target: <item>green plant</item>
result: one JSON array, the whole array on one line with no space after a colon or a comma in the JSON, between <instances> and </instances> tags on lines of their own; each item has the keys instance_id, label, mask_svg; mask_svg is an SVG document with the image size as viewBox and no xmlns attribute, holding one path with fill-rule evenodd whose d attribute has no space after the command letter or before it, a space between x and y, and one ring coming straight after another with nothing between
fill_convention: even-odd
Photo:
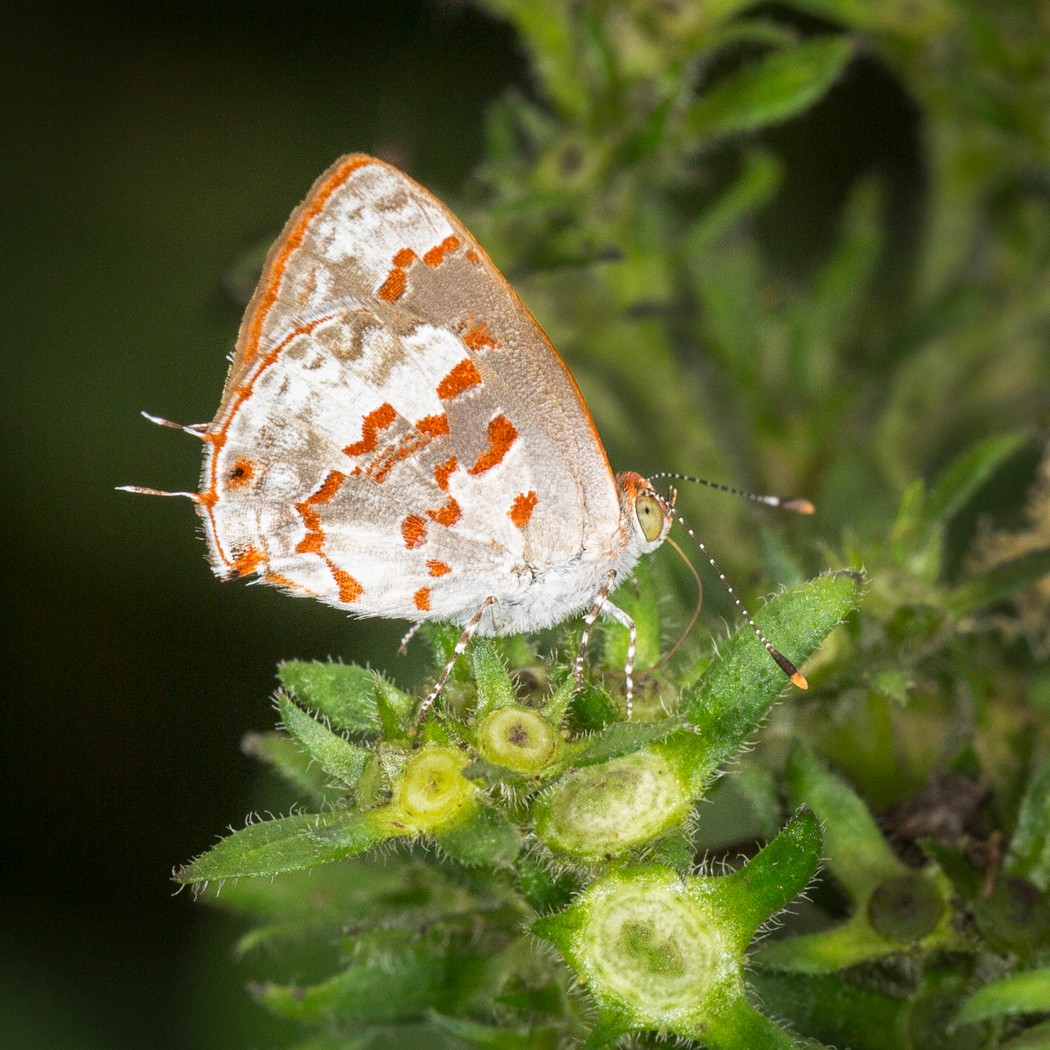
<instances>
[{"instance_id":1,"label":"green plant","mask_svg":"<svg viewBox=\"0 0 1050 1050\"><path fill-rule=\"evenodd\" d=\"M956 0L877 4L807 0L773 11L734 4L487 2L517 27L535 68L543 105L513 96L493 107L482 174L483 208L459 208L574 366L615 461L644 446L656 469L691 468L816 497L818 543L796 522L745 529L731 507L714 545L741 566L759 564L780 593L756 615L767 636L805 668L814 689L774 708L784 679L745 627L711 653L693 638L669 667L658 667L662 638L684 591L667 562L653 561L617 599L640 624L639 665L650 667L634 721L624 723L614 670L623 666L622 631L606 630L589 684L575 694L566 668L576 639L559 635L546 662L521 639L472 645L425 726L414 717L420 701L358 666L287 663L280 668L282 732L251 737L248 748L283 775L306 810L248 825L181 870L180 881L222 885L221 903L252 922L241 948L276 945L315 979L259 984L257 996L273 1012L313 1026L302 1050L387 1045L541 1048L668 1036L711 1047L1050 1047L1050 856L1049 673L1032 655L1046 645L1050 520L1036 431L1050 407L1050 163L1046 125L1050 23L1022 2L985 9ZM924 120L927 181L920 246L893 237L884 184L861 178L842 207L835 244L789 276L755 231L775 205L785 172L767 130L808 111L862 60L904 86ZM430 633L439 667L456 637L438 629Z\"/></svg>"}]
</instances>

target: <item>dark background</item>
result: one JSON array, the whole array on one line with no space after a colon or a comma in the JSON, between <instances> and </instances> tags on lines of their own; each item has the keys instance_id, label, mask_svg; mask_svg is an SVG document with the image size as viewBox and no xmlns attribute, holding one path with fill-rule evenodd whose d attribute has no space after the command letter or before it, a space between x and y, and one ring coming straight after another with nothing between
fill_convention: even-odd
<instances>
[{"instance_id":1,"label":"dark background","mask_svg":"<svg viewBox=\"0 0 1050 1050\"><path fill-rule=\"evenodd\" d=\"M218 585L209 571L191 505L114 493L119 483L195 489L201 448L190 438L150 426L136 414L142 408L186 423L209 420L216 407L241 311L224 280L247 250L273 238L315 177L343 152L384 151L441 194L459 187L479 157L485 103L526 72L512 33L468 7L403 2L378 5L89 5L35 9L31 20L8 7L0 25L4 49L3 265L5 494L4 525L8 620L0 760L4 860L0 874L0 1044L14 1047L220 1047L230 1034L207 1004L223 1002L222 982L244 979L228 969L233 930L170 883L171 868L200 852L249 809L256 768L238 749L244 731L272 727L273 668L281 658L373 653L392 662L401 624L356 630L337 612L260 588Z\"/></svg>"},{"instance_id":2,"label":"dark background","mask_svg":"<svg viewBox=\"0 0 1050 1050\"><path fill-rule=\"evenodd\" d=\"M201 451L194 440L144 423L140 408L184 423L206 422L215 411L241 311L231 288L246 253L272 239L316 176L342 152L382 152L455 206L481 153L484 107L512 83L529 91L528 70L511 31L465 5L401 2L381 4L34 7L32 18L8 10L0 19L5 51L2 288L6 339L2 419L6 469L4 525L9 643L4 648L0 789L4 859L0 872L0 1043L19 1048L268 1046L272 1024L235 987L248 976L231 958L234 925L174 891L170 870L201 851L251 807L256 765L239 752L243 733L272 726L273 668L280 659L369 655L404 679L414 674L393 655L403 624L351 625L339 613L262 588L217 585L207 566L192 506L113 492L122 483L194 489ZM890 159L893 192L916 192L913 129L899 95L872 93L861 67L808 123L783 136L785 149L813 154L815 134L838 148L822 154L820 187L789 170L781 217L768 231L801 259L813 248L859 169L873 160L845 135L858 104L884 106L864 140ZM249 1018L234 1037L231 1002ZM894 210L906 232L908 209Z\"/></svg>"}]
</instances>

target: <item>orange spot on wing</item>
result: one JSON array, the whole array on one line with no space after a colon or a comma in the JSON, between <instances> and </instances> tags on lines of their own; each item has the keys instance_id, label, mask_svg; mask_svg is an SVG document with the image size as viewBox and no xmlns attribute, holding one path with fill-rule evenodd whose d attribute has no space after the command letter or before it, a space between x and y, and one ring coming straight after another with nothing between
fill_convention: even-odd
<instances>
[{"instance_id":1,"label":"orange spot on wing","mask_svg":"<svg viewBox=\"0 0 1050 1050\"><path fill-rule=\"evenodd\" d=\"M472 350L477 351L486 348L498 348L498 344L488 324L484 321L475 321L462 335L463 342Z\"/></svg>"},{"instance_id":2,"label":"orange spot on wing","mask_svg":"<svg viewBox=\"0 0 1050 1050\"><path fill-rule=\"evenodd\" d=\"M443 240L440 244L428 250L423 256L423 263L429 267L438 267L444 260L445 256L460 246L460 240L452 234Z\"/></svg>"},{"instance_id":3,"label":"orange spot on wing","mask_svg":"<svg viewBox=\"0 0 1050 1050\"><path fill-rule=\"evenodd\" d=\"M444 526L449 527L453 526L462 516L461 507L455 499L450 497L446 504L439 508L426 511L427 516L437 523Z\"/></svg>"},{"instance_id":4,"label":"orange spot on wing","mask_svg":"<svg viewBox=\"0 0 1050 1050\"><path fill-rule=\"evenodd\" d=\"M418 420L415 425L417 430L431 438L435 438L448 435L450 431L447 415L442 414L424 417Z\"/></svg>"},{"instance_id":5,"label":"orange spot on wing","mask_svg":"<svg viewBox=\"0 0 1050 1050\"><path fill-rule=\"evenodd\" d=\"M307 553L322 554L324 538L320 523L320 516L315 507L331 500L346 479L346 475L334 470L329 472L319 489L304 500L294 504L300 515L308 531L296 548L297 553Z\"/></svg>"},{"instance_id":6,"label":"orange spot on wing","mask_svg":"<svg viewBox=\"0 0 1050 1050\"><path fill-rule=\"evenodd\" d=\"M355 602L363 592L363 587L353 576L333 564L330 560L326 559L331 573L338 587L340 600L347 604Z\"/></svg>"},{"instance_id":7,"label":"orange spot on wing","mask_svg":"<svg viewBox=\"0 0 1050 1050\"><path fill-rule=\"evenodd\" d=\"M523 529L528 523L538 500L536 492L531 490L526 494L522 493L516 496L508 513L514 525Z\"/></svg>"},{"instance_id":8,"label":"orange spot on wing","mask_svg":"<svg viewBox=\"0 0 1050 1050\"><path fill-rule=\"evenodd\" d=\"M396 301L404 292L407 285L407 276L405 270L417 257L414 251L409 248L402 248L394 255L392 261L392 267L384 283L377 292L379 298L389 302Z\"/></svg>"},{"instance_id":9,"label":"orange spot on wing","mask_svg":"<svg viewBox=\"0 0 1050 1050\"><path fill-rule=\"evenodd\" d=\"M472 467L467 470L470 475L478 475L499 464L512 446L518 435L517 430L506 416L500 415L491 420L488 427L489 448L480 454Z\"/></svg>"},{"instance_id":10,"label":"orange spot on wing","mask_svg":"<svg viewBox=\"0 0 1050 1050\"><path fill-rule=\"evenodd\" d=\"M248 575L256 571L265 560L261 552L253 546L249 546L244 552L236 555L231 567L234 574L241 576Z\"/></svg>"},{"instance_id":11,"label":"orange spot on wing","mask_svg":"<svg viewBox=\"0 0 1050 1050\"><path fill-rule=\"evenodd\" d=\"M452 571L450 565L438 560L428 560L426 564L429 574L433 577L439 577Z\"/></svg>"},{"instance_id":12,"label":"orange spot on wing","mask_svg":"<svg viewBox=\"0 0 1050 1050\"><path fill-rule=\"evenodd\" d=\"M440 381L436 389L438 397L443 401L452 399L472 387L481 383L481 377L473 363L469 358L464 358Z\"/></svg>"},{"instance_id":13,"label":"orange spot on wing","mask_svg":"<svg viewBox=\"0 0 1050 1050\"><path fill-rule=\"evenodd\" d=\"M227 474L226 477L227 484L232 488L244 487L250 483L255 473L255 466L253 462L246 458L239 458Z\"/></svg>"},{"instance_id":14,"label":"orange spot on wing","mask_svg":"<svg viewBox=\"0 0 1050 1050\"><path fill-rule=\"evenodd\" d=\"M324 552L324 535L316 507L331 500L346 480L347 474L332 469L327 475L319 488L305 499L295 504L296 509L300 514L308 532L295 548L297 553L318 555L327 566L337 587L340 601L347 605L357 600L363 592L361 584L348 573L336 565Z\"/></svg>"},{"instance_id":15,"label":"orange spot on wing","mask_svg":"<svg viewBox=\"0 0 1050 1050\"><path fill-rule=\"evenodd\" d=\"M311 593L305 588L283 575L273 572L268 572L265 578L267 583L292 591L300 593L304 592Z\"/></svg>"},{"instance_id":16,"label":"orange spot on wing","mask_svg":"<svg viewBox=\"0 0 1050 1050\"><path fill-rule=\"evenodd\" d=\"M311 528L295 548L297 553L322 555L323 550L324 536L322 531L319 526L316 528Z\"/></svg>"},{"instance_id":17,"label":"orange spot on wing","mask_svg":"<svg viewBox=\"0 0 1050 1050\"><path fill-rule=\"evenodd\" d=\"M345 447L342 451L347 455L353 457L364 455L375 450L378 444L378 431L390 427L397 417L397 413L391 404L385 403L363 417L362 424L362 436L361 440Z\"/></svg>"},{"instance_id":18,"label":"orange spot on wing","mask_svg":"<svg viewBox=\"0 0 1050 1050\"><path fill-rule=\"evenodd\" d=\"M410 515L402 522L401 531L406 548L411 549L419 547L425 541L426 523L424 518L418 515Z\"/></svg>"},{"instance_id":19,"label":"orange spot on wing","mask_svg":"<svg viewBox=\"0 0 1050 1050\"><path fill-rule=\"evenodd\" d=\"M404 292L407 285L407 276L403 270L395 268L391 270L383 284L378 291L379 298L388 302L396 301Z\"/></svg>"},{"instance_id":20,"label":"orange spot on wing","mask_svg":"<svg viewBox=\"0 0 1050 1050\"><path fill-rule=\"evenodd\" d=\"M327 502L333 497L345 480L346 475L333 469L326 477L320 488L304 502L316 504Z\"/></svg>"},{"instance_id":21,"label":"orange spot on wing","mask_svg":"<svg viewBox=\"0 0 1050 1050\"><path fill-rule=\"evenodd\" d=\"M477 251L473 248L469 248L466 253L467 259L472 263L477 265L480 261L480 257Z\"/></svg>"},{"instance_id":22,"label":"orange spot on wing","mask_svg":"<svg viewBox=\"0 0 1050 1050\"><path fill-rule=\"evenodd\" d=\"M434 469L434 479L440 489L447 492L449 485L449 478L453 472L457 469L458 463L457 458L453 456L442 464L437 465Z\"/></svg>"},{"instance_id":23,"label":"orange spot on wing","mask_svg":"<svg viewBox=\"0 0 1050 1050\"><path fill-rule=\"evenodd\" d=\"M417 421L413 430L403 435L398 445L389 447L367 466L367 474L378 484L383 483L395 465L424 448L435 438L448 435L449 431L447 416L443 414L425 417Z\"/></svg>"},{"instance_id":24,"label":"orange spot on wing","mask_svg":"<svg viewBox=\"0 0 1050 1050\"><path fill-rule=\"evenodd\" d=\"M416 591L413 597L414 603L417 609L421 611L428 611L430 608L430 589L425 587Z\"/></svg>"}]
</instances>

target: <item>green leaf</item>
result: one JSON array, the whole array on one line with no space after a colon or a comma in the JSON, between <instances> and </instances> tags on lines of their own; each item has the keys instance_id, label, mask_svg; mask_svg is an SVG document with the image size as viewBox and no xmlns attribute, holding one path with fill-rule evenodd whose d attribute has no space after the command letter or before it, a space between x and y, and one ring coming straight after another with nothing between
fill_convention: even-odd
<instances>
[{"instance_id":1,"label":"green leaf","mask_svg":"<svg viewBox=\"0 0 1050 1050\"><path fill-rule=\"evenodd\" d=\"M697 686L684 695L678 714L695 729L695 733L683 733L672 744L693 752L692 781L698 795L716 768L741 747L789 683L782 670L774 662L746 623L729 641L719 647L719 654ZM860 574L844 571L826 574L777 596L754 616L756 622L770 642L799 666L804 662L838 623L854 608L864 579Z\"/></svg>"},{"instance_id":2,"label":"green leaf","mask_svg":"<svg viewBox=\"0 0 1050 1050\"><path fill-rule=\"evenodd\" d=\"M882 232L879 210L882 199L877 184L864 182L854 190L846 208L842 230L834 251L813 282L808 295L797 303L791 311L791 354L789 374L793 396L800 400L827 393L841 383L841 348L850 344L863 317L873 275L879 263Z\"/></svg>"},{"instance_id":3,"label":"green leaf","mask_svg":"<svg viewBox=\"0 0 1050 1050\"><path fill-rule=\"evenodd\" d=\"M590 682L585 678L582 687L574 692L571 699L571 709L582 731L593 731L609 726L622 717L609 693L596 683Z\"/></svg>"},{"instance_id":4,"label":"green leaf","mask_svg":"<svg viewBox=\"0 0 1050 1050\"><path fill-rule=\"evenodd\" d=\"M744 951L759 927L783 909L803 891L812 879L820 862L822 842L819 824L812 811L802 808L779 834L740 870L713 883L715 891L723 902L727 925L731 922L736 932L738 951Z\"/></svg>"},{"instance_id":5,"label":"green leaf","mask_svg":"<svg viewBox=\"0 0 1050 1050\"><path fill-rule=\"evenodd\" d=\"M385 679L379 678L376 683L376 705L377 721L383 739L388 742L404 738L408 727L417 724L416 711L419 702L413 697L400 691Z\"/></svg>"},{"instance_id":6,"label":"green leaf","mask_svg":"<svg viewBox=\"0 0 1050 1050\"><path fill-rule=\"evenodd\" d=\"M787 771L792 804L809 806L824 825L824 844L828 869L842 885L855 903L863 904L875 888L886 880L906 875L909 871L890 848L862 799L840 779L828 771L807 746L799 745L793 752Z\"/></svg>"},{"instance_id":7,"label":"green leaf","mask_svg":"<svg viewBox=\"0 0 1050 1050\"><path fill-rule=\"evenodd\" d=\"M944 604L947 611L956 616L964 616L976 613L1039 581L1050 573L1050 546L1022 555L994 566L959 585L946 596Z\"/></svg>"},{"instance_id":8,"label":"green leaf","mask_svg":"<svg viewBox=\"0 0 1050 1050\"><path fill-rule=\"evenodd\" d=\"M464 1019L432 1014L431 1021L445 1032L468 1045L484 1050L556 1050L563 1031L560 1026L532 1027L514 1029L504 1025L499 1026L485 1025Z\"/></svg>"},{"instance_id":9,"label":"green leaf","mask_svg":"<svg viewBox=\"0 0 1050 1050\"><path fill-rule=\"evenodd\" d=\"M565 718L567 712L572 703L575 692L574 675L570 672L566 676L564 681L558 686L540 709L540 713L553 725L560 726Z\"/></svg>"},{"instance_id":10,"label":"green leaf","mask_svg":"<svg viewBox=\"0 0 1050 1050\"><path fill-rule=\"evenodd\" d=\"M850 921L823 931L774 941L759 949L752 957L753 964L759 967L795 973L816 974L830 974L866 962L885 957L899 950L899 946L892 944L879 936L861 916L856 916Z\"/></svg>"},{"instance_id":11,"label":"green leaf","mask_svg":"<svg viewBox=\"0 0 1050 1050\"><path fill-rule=\"evenodd\" d=\"M689 230L686 241L688 257L700 268L709 263L721 240L729 234L744 220L772 199L782 183L782 166L774 156L763 152L751 152L744 159L744 168L738 178L702 215Z\"/></svg>"},{"instance_id":12,"label":"green leaf","mask_svg":"<svg viewBox=\"0 0 1050 1050\"><path fill-rule=\"evenodd\" d=\"M271 879L246 878L200 889L201 896L238 915L251 918L265 930L270 923L283 923L299 939L306 929L323 929L327 937L345 929L348 923L377 922L384 925L426 925L440 909L462 907L469 897L435 874L434 868L415 858L405 857L395 866L386 858L364 853L319 871L288 872Z\"/></svg>"},{"instance_id":13,"label":"green leaf","mask_svg":"<svg viewBox=\"0 0 1050 1050\"><path fill-rule=\"evenodd\" d=\"M304 712L285 696L281 696L278 701L281 718L286 729L305 749L312 758L328 773L338 779L350 789L356 787L369 761L373 756L371 751L353 744L334 733Z\"/></svg>"},{"instance_id":14,"label":"green leaf","mask_svg":"<svg viewBox=\"0 0 1050 1050\"><path fill-rule=\"evenodd\" d=\"M497 647L491 642L483 639L475 641L471 648L470 657L477 690L477 705L475 716L479 719L492 710L516 704L517 698L513 683Z\"/></svg>"},{"instance_id":15,"label":"green leaf","mask_svg":"<svg viewBox=\"0 0 1050 1050\"><path fill-rule=\"evenodd\" d=\"M1048 762L1032 777L1021 803L1017 824L1004 864L1004 870L1007 874L1024 879L1044 892L1050 888L1050 762Z\"/></svg>"},{"instance_id":16,"label":"green leaf","mask_svg":"<svg viewBox=\"0 0 1050 1050\"><path fill-rule=\"evenodd\" d=\"M831 1046L849 1047L853 1050L901 1050L902 1044L898 1024L905 1003L903 999L873 989L856 986L840 976L755 971L749 974L749 983L757 993L763 1008L771 1014L789 1022L798 1030Z\"/></svg>"},{"instance_id":17,"label":"green leaf","mask_svg":"<svg viewBox=\"0 0 1050 1050\"><path fill-rule=\"evenodd\" d=\"M293 788L319 803L335 801L346 792L332 785L331 779L326 773L297 742L283 732L247 733L242 742L242 749L245 754L271 765Z\"/></svg>"},{"instance_id":18,"label":"green leaf","mask_svg":"<svg viewBox=\"0 0 1050 1050\"><path fill-rule=\"evenodd\" d=\"M867 0L793 0L793 7L829 21L850 26L857 30L871 33L892 35L898 48L907 40L921 40L937 30L943 30L952 22L952 6L944 0L879 0L878 4Z\"/></svg>"},{"instance_id":19,"label":"green leaf","mask_svg":"<svg viewBox=\"0 0 1050 1050\"><path fill-rule=\"evenodd\" d=\"M323 813L301 814L257 823L234 832L207 852L178 871L175 878L183 884L246 876L268 876L304 869L362 852L391 835L374 813L362 814L354 811L337 810Z\"/></svg>"},{"instance_id":20,"label":"green leaf","mask_svg":"<svg viewBox=\"0 0 1050 1050\"><path fill-rule=\"evenodd\" d=\"M1016 1037L1001 1044L999 1050L1050 1050L1050 1020L1027 1029Z\"/></svg>"},{"instance_id":21,"label":"green leaf","mask_svg":"<svg viewBox=\"0 0 1050 1050\"><path fill-rule=\"evenodd\" d=\"M759 1012L744 999L740 998L730 1003L726 1009L704 1020L703 1025L691 1035L711 1050L803 1050L807 1047L812 1048L812 1043L798 1038Z\"/></svg>"},{"instance_id":22,"label":"green leaf","mask_svg":"<svg viewBox=\"0 0 1050 1050\"><path fill-rule=\"evenodd\" d=\"M686 112L682 128L688 137L704 140L731 134L756 130L784 121L806 110L822 97L842 72L853 54L853 42L841 37L824 37L807 42L794 49L777 52L717 83L700 97Z\"/></svg>"},{"instance_id":23,"label":"green leaf","mask_svg":"<svg viewBox=\"0 0 1050 1050\"><path fill-rule=\"evenodd\" d=\"M703 252L694 263L705 341L738 382L746 385L752 396L763 396L758 380L758 366L763 351L762 330L764 320L762 291L766 281L754 245L729 236L711 245L701 241L697 252Z\"/></svg>"},{"instance_id":24,"label":"green leaf","mask_svg":"<svg viewBox=\"0 0 1050 1050\"><path fill-rule=\"evenodd\" d=\"M278 677L285 689L302 705L323 715L337 729L359 733L376 733L379 728L375 697L376 674L360 666L335 663L289 661L278 666Z\"/></svg>"},{"instance_id":25,"label":"green leaf","mask_svg":"<svg viewBox=\"0 0 1050 1050\"><path fill-rule=\"evenodd\" d=\"M981 442L954 460L929 488L919 523L920 537L926 537L935 526L947 524L966 504L1005 461L1018 450L1025 439L1023 433L1013 432L994 436Z\"/></svg>"},{"instance_id":26,"label":"green leaf","mask_svg":"<svg viewBox=\"0 0 1050 1050\"><path fill-rule=\"evenodd\" d=\"M397 952L386 955L381 966L379 958L349 968L331 979L310 987L269 985L263 986L257 994L260 1001L279 1016L300 1021L323 1022L337 1018L344 1024L369 1025L399 1023L423 1018L429 1010L441 1007L446 979L447 960L430 944L417 946L401 946Z\"/></svg>"},{"instance_id":27,"label":"green leaf","mask_svg":"<svg viewBox=\"0 0 1050 1050\"><path fill-rule=\"evenodd\" d=\"M435 833L436 840L445 851L461 863L471 866L499 866L509 864L515 859L520 851L522 842L521 835L517 828L502 811L488 805L481 804L463 820L450 827L442 829Z\"/></svg>"},{"instance_id":28,"label":"green leaf","mask_svg":"<svg viewBox=\"0 0 1050 1050\"><path fill-rule=\"evenodd\" d=\"M1012 974L991 982L978 990L966 1000L958 1015L958 1023L970 1023L1020 1014L1050 1012L1050 967Z\"/></svg>"},{"instance_id":29,"label":"green leaf","mask_svg":"<svg viewBox=\"0 0 1050 1050\"><path fill-rule=\"evenodd\" d=\"M561 773L567 766L582 766L598 764L638 751L654 743L664 740L682 728L681 718L671 717L654 722L617 722L605 728L571 743L565 748L563 757L556 765L551 767L551 772Z\"/></svg>"},{"instance_id":30,"label":"green leaf","mask_svg":"<svg viewBox=\"0 0 1050 1050\"><path fill-rule=\"evenodd\" d=\"M482 6L511 22L527 50L542 87L566 118L581 116L585 112L587 95L581 82L580 71L585 64L581 59L579 34L562 4L536 3L532 0L482 0Z\"/></svg>"},{"instance_id":31,"label":"green leaf","mask_svg":"<svg viewBox=\"0 0 1050 1050\"><path fill-rule=\"evenodd\" d=\"M739 17L722 23L714 32L708 31L702 40L697 41L708 55L713 55L717 52L739 53L743 46L750 45L751 50L776 50L796 46L799 42L799 32L789 25L769 18L751 17ZM704 4L702 9L708 13L715 4ZM743 0L735 5L742 9L750 5Z\"/></svg>"}]
</instances>

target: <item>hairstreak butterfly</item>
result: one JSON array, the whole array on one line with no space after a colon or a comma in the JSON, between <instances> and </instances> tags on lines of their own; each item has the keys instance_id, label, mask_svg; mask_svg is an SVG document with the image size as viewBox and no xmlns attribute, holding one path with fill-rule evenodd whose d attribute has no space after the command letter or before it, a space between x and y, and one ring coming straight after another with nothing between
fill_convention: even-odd
<instances>
[{"instance_id":1,"label":"hairstreak butterfly","mask_svg":"<svg viewBox=\"0 0 1050 1050\"><path fill-rule=\"evenodd\" d=\"M609 598L642 556L661 545L672 526L674 501L634 471L614 474L577 384L543 332L481 247L448 208L406 175L378 159L356 154L339 160L317 180L268 254L261 279L243 319L218 413L208 425L179 427L205 443L200 492L169 493L129 486L128 491L189 496L203 519L212 569L222 578L254 576L294 594L307 595L361 616L449 622L464 628L452 658L422 706L427 711L473 634L500 635L538 630L583 613L586 625L575 668L579 679L590 627L600 613L628 628L627 693L629 718L636 626ZM767 642L741 607L770 654L799 686L806 682L796 668ZM796 510L811 509L805 502L758 497Z\"/></svg>"}]
</instances>

